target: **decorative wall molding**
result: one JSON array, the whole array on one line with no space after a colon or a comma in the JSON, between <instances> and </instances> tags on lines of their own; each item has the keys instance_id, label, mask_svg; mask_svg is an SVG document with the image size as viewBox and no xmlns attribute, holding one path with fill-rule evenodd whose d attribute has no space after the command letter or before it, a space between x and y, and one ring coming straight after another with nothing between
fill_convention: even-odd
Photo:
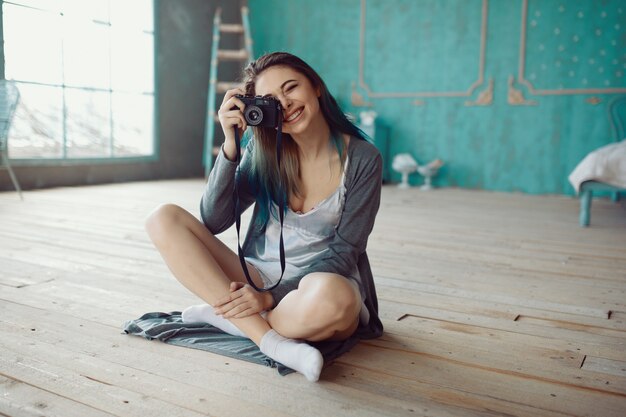
<instances>
[{"instance_id":1,"label":"decorative wall molding","mask_svg":"<svg viewBox=\"0 0 626 417\"><path fill-rule=\"evenodd\" d=\"M467 106L488 106L493 103L494 89L494 83L493 79L489 79L489 83L487 88L478 94L476 101L466 101L465 104Z\"/></svg>"},{"instance_id":2,"label":"decorative wall molding","mask_svg":"<svg viewBox=\"0 0 626 417\"><path fill-rule=\"evenodd\" d=\"M508 87L507 102L511 105L538 105L537 101L531 100L526 100L522 90L515 88L514 83L514 77L515 76L511 75L508 80Z\"/></svg>"},{"instance_id":3,"label":"decorative wall molding","mask_svg":"<svg viewBox=\"0 0 626 417\"><path fill-rule=\"evenodd\" d=\"M366 0L361 0L360 44L359 61L359 78L358 85L366 93L369 98L446 98L471 97L475 90L484 83L485 61L487 32L488 10L488 0L482 0L482 12L480 44L478 79L470 85L468 89L464 91L448 91L436 92L428 91L406 92L375 92L365 81L364 66L365 68L365 44L366 22ZM423 101L417 100L412 104L417 105L423 105Z\"/></svg>"},{"instance_id":4,"label":"decorative wall molding","mask_svg":"<svg viewBox=\"0 0 626 417\"><path fill-rule=\"evenodd\" d=\"M521 27L520 39L519 60L517 82L526 87L530 94L538 96L561 95L575 95L598 94L621 94L626 93L626 88L592 88L570 89L536 89L529 80L527 80L525 75L526 55L527 16L528 12L528 0L522 0ZM509 91L513 88L509 81ZM511 97L509 92L509 103L511 104Z\"/></svg>"},{"instance_id":5,"label":"decorative wall molding","mask_svg":"<svg viewBox=\"0 0 626 417\"><path fill-rule=\"evenodd\" d=\"M366 102L362 94L359 93L356 88L356 84L357 83L353 82L352 83L351 104L356 107L371 107L374 105L370 102Z\"/></svg>"},{"instance_id":6,"label":"decorative wall molding","mask_svg":"<svg viewBox=\"0 0 626 417\"><path fill-rule=\"evenodd\" d=\"M596 105L600 104L602 101L599 97L593 96L592 97L586 98L585 101L587 103L595 106Z\"/></svg>"}]
</instances>

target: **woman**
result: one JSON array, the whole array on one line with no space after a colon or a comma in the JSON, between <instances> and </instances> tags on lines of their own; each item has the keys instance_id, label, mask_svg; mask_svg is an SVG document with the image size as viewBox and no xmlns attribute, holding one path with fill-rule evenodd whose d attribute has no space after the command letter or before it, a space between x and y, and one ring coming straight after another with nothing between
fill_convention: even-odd
<instances>
[{"instance_id":1,"label":"woman","mask_svg":"<svg viewBox=\"0 0 626 417\"><path fill-rule=\"evenodd\" d=\"M183 312L184 322L208 322L228 333L248 337L269 357L304 374L309 381L317 381L323 365L323 359L319 351L303 341L344 340L350 337L373 338L382 334L375 289L365 247L379 206L382 175L382 159L376 148L364 140L363 134L345 116L317 73L302 60L288 53L270 53L249 64L245 71L245 87L227 91L218 113L225 137L225 142L211 172L201 203L201 214L204 224L178 206L164 205L156 209L146 221L147 231L172 272L181 283L207 303L190 307ZM277 213L278 192L285 189L287 204L284 222L286 270L279 287L267 292L259 292L247 283L238 256L214 236L230 227L235 221L233 194L237 164L234 128L242 135L247 127L243 112L245 105L236 95L271 95L281 103L283 114L283 149L280 174L276 162L276 130L271 128L253 128L254 133L242 157L238 189L242 210L256 202L253 215L243 247L250 276L258 287L273 285L281 275L278 247L280 228Z\"/></svg>"}]
</instances>

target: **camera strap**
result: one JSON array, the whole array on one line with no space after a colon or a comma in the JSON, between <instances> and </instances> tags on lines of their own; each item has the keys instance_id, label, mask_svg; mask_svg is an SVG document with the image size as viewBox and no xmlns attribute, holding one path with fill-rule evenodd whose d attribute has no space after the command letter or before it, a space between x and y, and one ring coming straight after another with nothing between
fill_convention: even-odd
<instances>
[{"instance_id":1,"label":"camera strap","mask_svg":"<svg viewBox=\"0 0 626 417\"><path fill-rule=\"evenodd\" d=\"M237 161L237 167L235 175L235 183L233 196L235 209L238 253L239 259L245 276L249 284L256 290L260 292L270 291L279 285L285 272L285 258L283 234L283 227L285 207L285 202L284 200L285 194L282 189L277 192L279 218L281 226L279 244L281 275L277 283L268 288L259 288L254 282L250 276L240 242L241 210L238 189L238 185L240 178L241 148L239 134L237 126L234 126ZM278 170L280 171L282 150L282 111L279 111L278 120L276 152Z\"/></svg>"}]
</instances>

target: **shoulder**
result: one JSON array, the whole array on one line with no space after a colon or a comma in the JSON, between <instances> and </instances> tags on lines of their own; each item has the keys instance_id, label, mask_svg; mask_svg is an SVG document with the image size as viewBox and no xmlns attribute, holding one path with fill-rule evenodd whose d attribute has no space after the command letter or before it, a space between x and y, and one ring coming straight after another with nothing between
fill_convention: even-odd
<instances>
[{"instance_id":1,"label":"shoulder","mask_svg":"<svg viewBox=\"0 0 626 417\"><path fill-rule=\"evenodd\" d=\"M355 155L362 156L360 155L367 156L371 156L375 157L376 155L380 153L374 144L364 139L354 138L356 137L350 137L350 141L348 145L348 149L355 153Z\"/></svg>"},{"instance_id":2,"label":"shoulder","mask_svg":"<svg viewBox=\"0 0 626 417\"><path fill-rule=\"evenodd\" d=\"M363 139L352 137L351 136L348 148L349 165L351 165L354 171L360 171L367 168L368 170L375 169L380 165L382 168L382 159L380 151L371 143Z\"/></svg>"},{"instance_id":3,"label":"shoulder","mask_svg":"<svg viewBox=\"0 0 626 417\"><path fill-rule=\"evenodd\" d=\"M353 137L351 137L349 143L348 147L349 151L349 157L356 159L375 159L380 157L380 153L376 146L366 140Z\"/></svg>"},{"instance_id":4,"label":"shoulder","mask_svg":"<svg viewBox=\"0 0 626 417\"><path fill-rule=\"evenodd\" d=\"M361 179L367 178L371 179L379 177L382 183L382 158L380 153L376 146L365 140L353 137L351 137L348 148L348 168L346 174L348 186L353 185Z\"/></svg>"}]
</instances>

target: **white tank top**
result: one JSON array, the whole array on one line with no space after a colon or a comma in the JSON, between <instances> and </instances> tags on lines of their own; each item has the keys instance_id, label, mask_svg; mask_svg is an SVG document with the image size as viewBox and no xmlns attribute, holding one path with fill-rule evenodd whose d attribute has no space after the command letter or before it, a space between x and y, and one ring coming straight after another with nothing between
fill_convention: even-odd
<instances>
[{"instance_id":1,"label":"white tank top","mask_svg":"<svg viewBox=\"0 0 626 417\"><path fill-rule=\"evenodd\" d=\"M285 254L285 273L283 279L288 279L292 277L301 276L304 270L315 261L326 256L329 251L328 246L333 239L343 211L346 190L345 183L345 175L348 163L347 158L340 183L334 193L319 203L312 209L305 213L298 213L288 208L285 215L283 225L283 235ZM257 237L250 247L250 253L245 257L246 261L258 270L266 287L272 285L277 281L281 274L279 245L280 237L280 220L270 214L266 228L265 233ZM359 282L357 266L348 278L358 289L363 302L366 298ZM369 318L368 310L363 303L361 311L361 320L367 322ZM274 206L273 212L277 214L278 208L273 202Z\"/></svg>"},{"instance_id":2,"label":"white tank top","mask_svg":"<svg viewBox=\"0 0 626 417\"><path fill-rule=\"evenodd\" d=\"M340 184L333 193L306 213L298 213L288 208L285 214L283 225L283 232L286 266L284 278L299 276L303 270L316 260L324 256L328 250L328 245L333 238L342 213L345 199L345 168ZM258 269L260 273L273 282L277 281L281 274L279 249L280 229L280 221L274 215L270 214L264 234L259 236L251 246L251 251L245 259ZM273 203L273 214L278 212L277 204Z\"/></svg>"}]
</instances>

